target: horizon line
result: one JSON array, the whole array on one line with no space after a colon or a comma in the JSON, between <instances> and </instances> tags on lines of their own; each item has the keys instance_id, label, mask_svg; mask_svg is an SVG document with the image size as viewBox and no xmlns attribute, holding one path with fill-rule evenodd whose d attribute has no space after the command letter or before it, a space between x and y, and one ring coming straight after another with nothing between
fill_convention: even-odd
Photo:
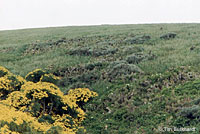
<instances>
[{"instance_id":1,"label":"horizon line","mask_svg":"<svg viewBox=\"0 0 200 134\"><path fill-rule=\"evenodd\" d=\"M152 22L148 23L123 23L117 24L111 23L105 24L107 23L103 24L85 24L75 25L77 24L73 25L61 25L49 26L33 27L24 27L18 28L8 29L10 28L6 29L0 29L0 32L4 31L8 31L23 30L39 29L52 28L56 28L71 27L84 27L99 26L106 26L106 25L110 26L125 25L146 25L161 24L200 24L200 22Z\"/></svg>"}]
</instances>

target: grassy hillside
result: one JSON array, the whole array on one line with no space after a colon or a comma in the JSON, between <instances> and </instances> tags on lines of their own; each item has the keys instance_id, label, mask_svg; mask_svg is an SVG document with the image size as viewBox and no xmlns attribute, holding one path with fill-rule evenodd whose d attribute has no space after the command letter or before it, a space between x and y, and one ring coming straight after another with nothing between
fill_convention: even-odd
<instances>
[{"instance_id":1,"label":"grassy hillside","mask_svg":"<svg viewBox=\"0 0 200 134\"><path fill-rule=\"evenodd\" d=\"M0 31L0 65L6 67L13 73L24 76L29 72L37 68L40 68L62 78L59 82L59 86L65 94L69 89L78 88L88 88L100 95L83 107L86 112L88 117L83 124L89 134L99 134L122 133L120 134L144 133L148 134L161 133L160 128L187 127L196 127L195 133L199 133L200 119L200 109L199 105L200 93L200 81L199 77L200 57L200 24L150 24L146 25L111 25L76 27L65 27L37 29L30 29L10 31ZM177 34L174 38L165 34Z\"/></svg>"}]
</instances>

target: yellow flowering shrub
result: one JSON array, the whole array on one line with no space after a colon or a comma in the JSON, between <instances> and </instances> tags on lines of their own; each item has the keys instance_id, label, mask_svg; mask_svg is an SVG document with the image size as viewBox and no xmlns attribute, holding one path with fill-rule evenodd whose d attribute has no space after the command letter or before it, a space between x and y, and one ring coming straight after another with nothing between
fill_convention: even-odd
<instances>
[{"instance_id":1,"label":"yellow flowering shrub","mask_svg":"<svg viewBox=\"0 0 200 134\"><path fill-rule=\"evenodd\" d=\"M9 93L10 93L14 91L19 91L21 87L25 82L25 81L22 77L13 75L14 74L8 73L10 74L5 75L2 77L0 77L0 97L1 99L5 99Z\"/></svg>"},{"instance_id":2,"label":"yellow flowering shrub","mask_svg":"<svg viewBox=\"0 0 200 134\"><path fill-rule=\"evenodd\" d=\"M98 96L96 92L91 91L87 88L76 88L78 89L73 89L69 90L67 96L71 96L69 97L75 99L76 102L85 102L89 101L90 98Z\"/></svg>"},{"instance_id":3,"label":"yellow flowering shrub","mask_svg":"<svg viewBox=\"0 0 200 134\"><path fill-rule=\"evenodd\" d=\"M37 120L37 118L35 118L24 112L18 111L15 110L17 109L10 107L9 107L3 104L0 104L0 113L1 127L2 125L3 123L3 130L1 129L1 131L3 131L5 130L9 131L15 129L7 127L12 125L15 126L13 125L19 126L25 123L28 123L30 127L30 128L35 129L39 131L47 131L52 126L45 124L39 123ZM0 132L2 133L4 132Z\"/></svg>"},{"instance_id":4,"label":"yellow flowering shrub","mask_svg":"<svg viewBox=\"0 0 200 134\"><path fill-rule=\"evenodd\" d=\"M40 81L43 82L48 82L52 83L57 84L58 80L60 80L60 78L50 73L51 74L45 74L41 76Z\"/></svg>"},{"instance_id":5,"label":"yellow flowering shrub","mask_svg":"<svg viewBox=\"0 0 200 134\"><path fill-rule=\"evenodd\" d=\"M0 102L0 133L20 133L23 131L30 131L36 133L48 133L46 134L55 133L65 134L76 133L80 129L82 129L81 123L85 118L86 114L82 108L83 104L90 100L92 98L97 96L97 93L93 92L86 88L81 88L73 89L69 90L68 94L64 95L62 91L52 82L48 81L43 82L45 76L46 78L50 77L56 80L60 79L52 74L46 74L41 70L36 70L26 75L26 80L19 76L16 76L10 73L5 74L0 77L0 91L1 95ZM9 92L4 93L8 90Z\"/></svg>"},{"instance_id":6,"label":"yellow flowering shrub","mask_svg":"<svg viewBox=\"0 0 200 134\"><path fill-rule=\"evenodd\" d=\"M0 132L1 134L3 133L8 134L12 132L14 134L14 133L18 134L19 133L31 131L35 133L40 133L38 132L44 133L48 132L49 130L50 132L54 125L46 123L42 123L38 122L38 119L24 112L20 111L16 111L16 109L15 108L9 107L3 104L0 104L0 127L1 125ZM69 128L64 131L61 129L62 130L61 133L66 134L64 133L71 134L75 134L75 132Z\"/></svg>"},{"instance_id":7,"label":"yellow flowering shrub","mask_svg":"<svg viewBox=\"0 0 200 134\"><path fill-rule=\"evenodd\" d=\"M1 66L0 67L0 77L2 77L9 74L11 73L5 68Z\"/></svg>"}]
</instances>

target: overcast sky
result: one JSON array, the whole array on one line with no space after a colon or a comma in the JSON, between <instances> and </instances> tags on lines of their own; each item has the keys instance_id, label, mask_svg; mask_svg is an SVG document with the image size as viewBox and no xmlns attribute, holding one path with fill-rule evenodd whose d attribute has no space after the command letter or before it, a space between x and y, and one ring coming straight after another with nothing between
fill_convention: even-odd
<instances>
[{"instance_id":1,"label":"overcast sky","mask_svg":"<svg viewBox=\"0 0 200 134\"><path fill-rule=\"evenodd\" d=\"M31 28L38 27L62 26L75 25L88 25L111 24L125 24L148 23L181 23L200 22L200 0L0 0L0 30L11 29Z\"/></svg>"}]
</instances>

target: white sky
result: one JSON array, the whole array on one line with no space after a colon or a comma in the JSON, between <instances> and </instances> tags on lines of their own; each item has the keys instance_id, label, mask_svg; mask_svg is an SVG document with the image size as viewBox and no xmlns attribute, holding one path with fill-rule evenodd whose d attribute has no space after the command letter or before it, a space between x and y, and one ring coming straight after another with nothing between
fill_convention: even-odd
<instances>
[{"instance_id":1,"label":"white sky","mask_svg":"<svg viewBox=\"0 0 200 134\"><path fill-rule=\"evenodd\" d=\"M0 30L11 29L31 28L38 27L62 26L75 25L88 25L111 24L125 24L148 23L181 23L200 22L200 0L0 0Z\"/></svg>"}]
</instances>

